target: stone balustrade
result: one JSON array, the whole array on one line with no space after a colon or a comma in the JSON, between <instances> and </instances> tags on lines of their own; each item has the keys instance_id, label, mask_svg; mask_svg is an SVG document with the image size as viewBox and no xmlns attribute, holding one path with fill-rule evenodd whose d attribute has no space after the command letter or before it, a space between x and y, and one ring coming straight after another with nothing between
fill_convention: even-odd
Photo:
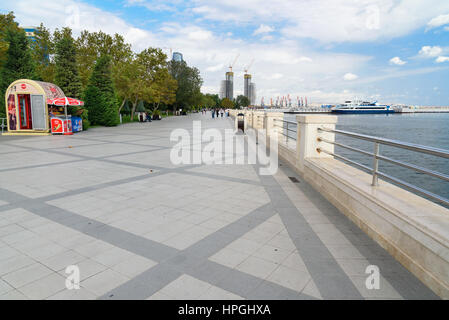
<instances>
[{"instance_id":1,"label":"stone balustrade","mask_svg":"<svg viewBox=\"0 0 449 320\"><path fill-rule=\"evenodd\" d=\"M319 127L334 129L338 118L332 115L298 115L296 119L297 123L297 133L296 146L278 143L278 155L319 192L369 236L377 242L426 285L442 298L449 299L449 210L417 195L395 186L385 181L380 181L379 186L372 186L372 175L348 165L323 152L317 152L318 148L333 153L333 144L318 142L318 136L333 142L335 138L333 133L318 131ZM244 113L247 126L259 130L264 130L266 134L265 144L269 148L269 137L273 134L281 136L274 120L283 120L283 113L243 110L231 110L230 115L235 118L239 112ZM263 117L263 122L254 120Z\"/></svg>"}]
</instances>

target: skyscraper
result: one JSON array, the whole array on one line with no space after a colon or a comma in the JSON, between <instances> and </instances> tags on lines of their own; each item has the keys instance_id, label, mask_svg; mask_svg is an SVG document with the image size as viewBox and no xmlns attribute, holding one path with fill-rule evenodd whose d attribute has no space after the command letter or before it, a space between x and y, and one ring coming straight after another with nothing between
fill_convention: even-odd
<instances>
[{"instance_id":1,"label":"skyscraper","mask_svg":"<svg viewBox=\"0 0 449 320\"><path fill-rule=\"evenodd\" d=\"M253 107L256 103L256 84L252 82L250 84L250 94L248 98L250 101L250 105L253 105Z\"/></svg>"},{"instance_id":2,"label":"skyscraper","mask_svg":"<svg viewBox=\"0 0 449 320\"><path fill-rule=\"evenodd\" d=\"M183 61L183 57L182 53L178 52L173 52L172 60L174 61L181 62Z\"/></svg>"},{"instance_id":3,"label":"skyscraper","mask_svg":"<svg viewBox=\"0 0 449 320\"><path fill-rule=\"evenodd\" d=\"M251 97L251 87L250 89L251 83L251 78L252 78L250 74L245 74L244 77L244 96L248 98L250 101Z\"/></svg>"},{"instance_id":4,"label":"skyscraper","mask_svg":"<svg viewBox=\"0 0 449 320\"><path fill-rule=\"evenodd\" d=\"M225 97L231 100L233 100L233 81L234 73L232 72L226 72L226 80L225 85L226 83L225 90Z\"/></svg>"}]
</instances>

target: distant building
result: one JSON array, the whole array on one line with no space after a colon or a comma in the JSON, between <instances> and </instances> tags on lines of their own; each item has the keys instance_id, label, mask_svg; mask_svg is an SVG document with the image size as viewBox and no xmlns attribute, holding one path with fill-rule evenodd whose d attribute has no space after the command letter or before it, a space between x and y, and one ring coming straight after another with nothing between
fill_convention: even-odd
<instances>
[{"instance_id":1,"label":"distant building","mask_svg":"<svg viewBox=\"0 0 449 320\"><path fill-rule=\"evenodd\" d=\"M226 76L225 85L226 83L225 90L225 97L231 100L232 102L233 98L233 81L234 73L232 72L228 72L227 71Z\"/></svg>"},{"instance_id":2,"label":"distant building","mask_svg":"<svg viewBox=\"0 0 449 320\"><path fill-rule=\"evenodd\" d=\"M256 87L255 83L251 82L252 78L253 77L249 74L245 74L244 77L244 96L247 97L250 102L250 105L255 105L256 101Z\"/></svg>"},{"instance_id":3,"label":"distant building","mask_svg":"<svg viewBox=\"0 0 449 320\"><path fill-rule=\"evenodd\" d=\"M183 61L183 57L182 53L178 52L173 52L172 60L174 61L181 62Z\"/></svg>"},{"instance_id":4,"label":"distant building","mask_svg":"<svg viewBox=\"0 0 449 320\"><path fill-rule=\"evenodd\" d=\"M21 27L26 33L27 38L31 41L34 42L36 41L35 34L36 36L37 27L30 26L28 27Z\"/></svg>"},{"instance_id":5,"label":"distant building","mask_svg":"<svg viewBox=\"0 0 449 320\"><path fill-rule=\"evenodd\" d=\"M222 80L220 83L220 87L219 98L222 99L226 97L226 80Z\"/></svg>"},{"instance_id":6,"label":"distant building","mask_svg":"<svg viewBox=\"0 0 449 320\"><path fill-rule=\"evenodd\" d=\"M248 98L250 101L250 105L255 105L256 103L256 84L253 82L251 82L250 87L250 93Z\"/></svg>"}]
</instances>

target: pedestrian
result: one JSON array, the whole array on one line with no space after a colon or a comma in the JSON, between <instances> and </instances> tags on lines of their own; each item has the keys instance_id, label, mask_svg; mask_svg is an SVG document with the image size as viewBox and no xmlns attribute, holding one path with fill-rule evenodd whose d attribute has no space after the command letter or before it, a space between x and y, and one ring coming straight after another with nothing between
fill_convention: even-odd
<instances>
[{"instance_id":1,"label":"pedestrian","mask_svg":"<svg viewBox=\"0 0 449 320\"><path fill-rule=\"evenodd\" d=\"M214 111L216 111L216 116L218 119L219 115L219 111L218 108Z\"/></svg>"},{"instance_id":2,"label":"pedestrian","mask_svg":"<svg viewBox=\"0 0 449 320\"><path fill-rule=\"evenodd\" d=\"M221 118L223 118L224 110L222 109L220 109Z\"/></svg>"},{"instance_id":3,"label":"pedestrian","mask_svg":"<svg viewBox=\"0 0 449 320\"><path fill-rule=\"evenodd\" d=\"M215 115L215 111L216 110L212 109L212 119L214 119Z\"/></svg>"}]
</instances>

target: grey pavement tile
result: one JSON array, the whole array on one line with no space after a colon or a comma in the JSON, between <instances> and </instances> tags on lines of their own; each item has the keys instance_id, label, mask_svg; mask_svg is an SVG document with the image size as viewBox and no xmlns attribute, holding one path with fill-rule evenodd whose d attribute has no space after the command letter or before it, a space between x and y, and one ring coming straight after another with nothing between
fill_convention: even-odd
<instances>
[{"instance_id":1,"label":"grey pavement tile","mask_svg":"<svg viewBox=\"0 0 449 320\"><path fill-rule=\"evenodd\" d=\"M53 271L39 263L35 263L30 265L9 273L3 276L1 278L16 289L30 283L34 281L42 278L54 272Z\"/></svg>"},{"instance_id":2,"label":"grey pavement tile","mask_svg":"<svg viewBox=\"0 0 449 320\"><path fill-rule=\"evenodd\" d=\"M264 279L268 277L278 266L276 263L262 259L257 257L251 256L245 260L240 264L236 268L236 269L254 276Z\"/></svg>"},{"instance_id":3,"label":"grey pavement tile","mask_svg":"<svg viewBox=\"0 0 449 320\"><path fill-rule=\"evenodd\" d=\"M129 278L117 272L110 269L101 272L86 279L81 281L81 286L92 292L97 295L102 295L111 290L115 288L129 280Z\"/></svg>"},{"instance_id":4,"label":"grey pavement tile","mask_svg":"<svg viewBox=\"0 0 449 320\"><path fill-rule=\"evenodd\" d=\"M66 278L62 277L61 275L56 273L52 273L52 274L28 284L21 287L18 290L30 299L37 300L48 298L56 293L65 289L65 282Z\"/></svg>"},{"instance_id":5,"label":"grey pavement tile","mask_svg":"<svg viewBox=\"0 0 449 320\"><path fill-rule=\"evenodd\" d=\"M126 276L131 278L136 276L156 265L156 262L153 261L140 256L134 256L130 257L123 261L112 267L112 269Z\"/></svg>"},{"instance_id":6,"label":"grey pavement tile","mask_svg":"<svg viewBox=\"0 0 449 320\"><path fill-rule=\"evenodd\" d=\"M36 261L27 256L21 254L16 256L15 256L5 260L1 260L0 263L0 276L2 276L20 269L35 263Z\"/></svg>"},{"instance_id":7,"label":"grey pavement tile","mask_svg":"<svg viewBox=\"0 0 449 320\"><path fill-rule=\"evenodd\" d=\"M46 266L55 271L58 271L65 270L68 266L72 265L76 265L77 263L82 261L86 259L86 257L72 250L68 250L63 252L62 252L55 255L49 258L44 259L40 261L42 264Z\"/></svg>"},{"instance_id":8,"label":"grey pavement tile","mask_svg":"<svg viewBox=\"0 0 449 320\"><path fill-rule=\"evenodd\" d=\"M97 297L98 296L93 293L82 287L79 288L81 289L74 289L70 290L66 289L62 290L51 296L45 299L50 300L93 300L97 298Z\"/></svg>"},{"instance_id":9,"label":"grey pavement tile","mask_svg":"<svg viewBox=\"0 0 449 320\"><path fill-rule=\"evenodd\" d=\"M172 282L163 288L162 288L160 292L176 299L187 300L197 299L207 291L212 285L192 277L188 275L183 275Z\"/></svg>"},{"instance_id":10,"label":"grey pavement tile","mask_svg":"<svg viewBox=\"0 0 449 320\"><path fill-rule=\"evenodd\" d=\"M126 261L134 256L133 254L125 250L118 248L114 247L114 248L109 249L91 257L91 259L100 263L107 266L112 267L122 262Z\"/></svg>"},{"instance_id":11,"label":"grey pavement tile","mask_svg":"<svg viewBox=\"0 0 449 320\"><path fill-rule=\"evenodd\" d=\"M279 266L276 270L271 273L267 280L276 283L280 285L298 292L298 293L302 291L311 279L310 273L305 270L301 271L283 266Z\"/></svg>"},{"instance_id":12,"label":"grey pavement tile","mask_svg":"<svg viewBox=\"0 0 449 320\"><path fill-rule=\"evenodd\" d=\"M234 268L245 260L249 257L249 254L246 254L232 249L226 248L225 248L210 257L209 260L213 261L228 267L233 268Z\"/></svg>"},{"instance_id":13,"label":"grey pavement tile","mask_svg":"<svg viewBox=\"0 0 449 320\"><path fill-rule=\"evenodd\" d=\"M0 296L0 300L29 300L27 297L18 290L13 290L1 295Z\"/></svg>"},{"instance_id":14,"label":"grey pavement tile","mask_svg":"<svg viewBox=\"0 0 449 320\"><path fill-rule=\"evenodd\" d=\"M17 250L8 246L2 246L4 247L0 247L0 261L6 260L12 258L12 257L20 255L20 252Z\"/></svg>"},{"instance_id":15,"label":"grey pavement tile","mask_svg":"<svg viewBox=\"0 0 449 320\"><path fill-rule=\"evenodd\" d=\"M13 290L15 289L6 282L1 279L0 280L0 296L9 292Z\"/></svg>"}]
</instances>

